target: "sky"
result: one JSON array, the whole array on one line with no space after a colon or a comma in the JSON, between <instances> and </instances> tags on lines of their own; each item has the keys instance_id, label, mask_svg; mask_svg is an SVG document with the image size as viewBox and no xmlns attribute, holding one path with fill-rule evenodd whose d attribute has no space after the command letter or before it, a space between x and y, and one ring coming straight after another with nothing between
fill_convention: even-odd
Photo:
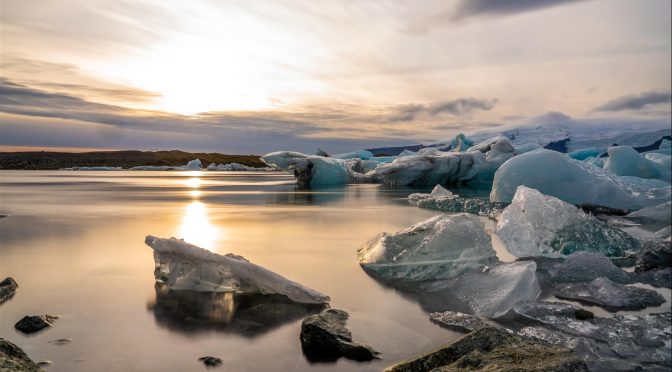
<instances>
[{"instance_id":1,"label":"sky","mask_svg":"<svg viewBox=\"0 0 672 372\"><path fill-rule=\"evenodd\" d=\"M404 1L308 0L242 1L191 0L0 0L0 144L3 149L172 149L260 154L280 150L341 152L362 148L443 141L457 134L531 123L552 113L580 122L670 123L671 99L671 4L669 0L502 0Z\"/></svg>"}]
</instances>

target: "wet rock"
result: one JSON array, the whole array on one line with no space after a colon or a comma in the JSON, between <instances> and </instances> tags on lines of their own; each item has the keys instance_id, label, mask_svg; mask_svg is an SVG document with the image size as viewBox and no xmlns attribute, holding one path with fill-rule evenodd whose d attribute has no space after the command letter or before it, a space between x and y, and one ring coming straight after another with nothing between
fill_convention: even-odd
<instances>
[{"instance_id":1,"label":"wet rock","mask_svg":"<svg viewBox=\"0 0 672 372\"><path fill-rule=\"evenodd\" d=\"M7 372L20 371L33 372L42 371L42 369L26 355L20 347L3 338L0 338L0 372Z\"/></svg>"},{"instance_id":2,"label":"wet rock","mask_svg":"<svg viewBox=\"0 0 672 372\"><path fill-rule=\"evenodd\" d=\"M222 360L220 358L209 356L203 356L205 357L200 357L199 360L200 361L207 367L214 367L218 366L222 364Z\"/></svg>"},{"instance_id":3,"label":"wet rock","mask_svg":"<svg viewBox=\"0 0 672 372\"><path fill-rule=\"evenodd\" d=\"M341 356L358 361L367 361L376 358L379 353L369 346L353 342L351 332L346 327L346 323L349 316L346 311L335 309L328 309L319 314L309 316L302 322L300 338L303 350L309 360L317 361L322 360L337 359Z\"/></svg>"},{"instance_id":4,"label":"wet rock","mask_svg":"<svg viewBox=\"0 0 672 372\"><path fill-rule=\"evenodd\" d=\"M439 324L440 326L461 332L467 333L488 326L482 319L477 316L458 312L446 311L444 312L435 312L430 314L430 320L435 323Z\"/></svg>"},{"instance_id":5,"label":"wet rock","mask_svg":"<svg viewBox=\"0 0 672 372\"><path fill-rule=\"evenodd\" d=\"M10 277L6 277L0 284L0 305L13 297L18 287L18 285L14 279Z\"/></svg>"},{"instance_id":6,"label":"wet rock","mask_svg":"<svg viewBox=\"0 0 672 372\"><path fill-rule=\"evenodd\" d=\"M549 270L550 277L552 282L559 283L589 282L599 277L605 277L616 283L624 284L628 284L632 282L632 275L616 266L605 256L599 253L581 252L577 252L568 256L565 260Z\"/></svg>"},{"instance_id":7,"label":"wet rock","mask_svg":"<svg viewBox=\"0 0 672 372\"><path fill-rule=\"evenodd\" d=\"M572 337L566 336L560 333L550 331L542 327L533 327L529 326L521 329L517 332L518 335L525 338L532 339L545 342L552 345L559 345L564 346L571 342L574 339Z\"/></svg>"},{"instance_id":8,"label":"wet rock","mask_svg":"<svg viewBox=\"0 0 672 372\"><path fill-rule=\"evenodd\" d=\"M639 273L640 272L668 268L672 267L672 242L668 241L645 241L641 251L637 256L635 271Z\"/></svg>"},{"instance_id":9,"label":"wet rock","mask_svg":"<svg viewBox=\"0 0 672 372\"><path fill-rule=\"evenodd\" d=\"M497 371L506 371L510 370L523 371L587 371L587 365L567 348L549 345L545 343L533 341L494 327L486 327L472 332L453 342L445 345L434 351L413 358L387 368L387 372L416 372L436 370L441 371L460 371L473 369Z\"/></svg>"},{"instance_id":10,"label":"wet rock","mask_svg":"<svg viewBox=\"0 0 672 372\"><path fill-rule=\"evenodd\" d=\"M666 269L648 271L640 272L634 276L634 280L637 282L648 284L658 288L672 288L672 268L664 268Z\"/></svg>"},{"instance_id":11,"label":"wet rock","mask_svg":"<svg viewBox=\"0 0 672 372\"><path fill-rule=\"evenodd\" d=\"M556 284L554 290L554 295L559 298L581 301L597 305L604 308L615 310L636 310L645 308L649 306L658 306L666 301L660 294L655 291L648 289L614 283L607 278L599 277L590 282L584 283L568 283Z\"/></svg>"},{"instance_id":12,"label":"wet rock","mask_svg":"<svg viewBox=\"0 0 672 372\"><path fill-rule=\"evenodd\" d=\"M34 333L42 330L46 328L51 326L52 324L58 317L53 315L47 314L46 315L32 316L25 316L19 321L15 324L15 328L20 331L27 334Z\"/></svg>"}]
</instances>

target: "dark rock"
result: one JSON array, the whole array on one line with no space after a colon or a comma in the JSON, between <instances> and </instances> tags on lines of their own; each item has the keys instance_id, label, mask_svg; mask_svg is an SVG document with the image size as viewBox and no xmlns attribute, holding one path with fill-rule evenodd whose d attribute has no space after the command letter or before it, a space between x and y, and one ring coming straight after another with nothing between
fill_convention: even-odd
<instances>
[{"instance_id":1,"label":"dark rock","mask_svg":"<svg viewBox=\"0 0 672 372\"><path fill-rule=\"evenodd\" d=\"M34 372L42 371L42 369L25 354L25 352L16 345L3 338L0 338L0 372L13 372L17 371Z\"/></svg>"},{"instance_id":2,"label":"dark rock","mask_svg":"<svg viewBox=\"0 0 672 372\"><path fill-rule=\"evenodd\" d=\"M574 315L577 320L583 320L592 319L596 316L593 315L595 314L590 311L580 308L575 310Z\"/></svg>"},{"instance_id":3,"label":"dark rock","mask_svg":"<svg viewBox=\"0 0 672 372\"><path fill-rule=\"evenodd\" d=\"M607 278L599 277L590 282L584 283L562 283L554 285L554 295L559 298L575 300L597 305L604 308L614 310L636 310L645 308L649 306L658 306L666 301L658 292L648 289L614 283Z\"/></svg>"},{"instance_id":4,"label":"dark rock","mask_svg":"<svg viewBox=\"0 0 672 372\"><path fill-rule=\"evenodd\" d=\"M472 332L457 340L429 353L408 360L387 368L388 372L456 371L470 370L475 369L493 371L561 371L565 372L578 371L587 371L587 365L581 360L569 349L527 339L498 328L486 327Z\"/></svg>"},{"instance_id":5,"label":"dark rock","mask_svg":"<svg viewBox=\"0 0 672 372\"><path fill-rule=\"evenodd\" d=\"M31 316L26 316L19 321L15 324L15 328L20 331L28 334L37 332L51 326L52 324L58 317L53 315L45 314L47 315Z\"/></svg>"},{"instance_id":6,"label":"dark rock","mask_svg":"<svg viewBox=\"0 0 672 372\"><path fill-rule=\"evenodd\" d=\"M603 206L588 204L578 204L577 207L581 209L585 212L594 215L601 215L620 216L624 216L633 211L625 209L620 209L607 207Z\"/></svg>"},{"instance_id":7,"label":"dark rock","mask_svg":"<svg viewBox=\"0 0 672 372\"><path fill-rule=\"evenodd\" d=\"M222 364L222 360L220 358L209 356L199 357L199 361L201 361L205 366L210 367L214 367L218 366Z\"/></svg>"},{"instance_id":8,"label":"dark rock","mask_svg":"<svg viewBox=\"0 0 672 372\"><path fill-rule=\"evenodd\" d=\"M439 324L441 326L460 332L467 333L488 326L483 320L477 316L458 312L446 311L444 312L435 312L430 314L430 320L435 323Z\"/></svg>"},{"instance_id":9,"label":"dark rock","mask_svg":"<svg viewBox=\"0 0 672 372\"><path fill-rule=\"evenodd\" d=\"M665 268L665 269L646 271L637 273L634 277L634 281L641 283L645 283L658 288L672 288L672 268Z\"/></svg>"},{"instance_id":10,"label":"dark rock","mask_svg":"<svg viewBox=\"0 0 672 372\"><path fill-rule=\"evenodd\" d=\"M18 285L14 279L10 277L6 277L0 284L0 305L13 297L18 287Z\"/></svg>"},{"instance_id":11,"label":"dark rock","mask_svg":"<svg viewBox=\"0 0 672 372\"><path fill-rule=\"evenodd\" d=\"M635 271L638 273L646 271L668 268L672 267L672 241L644 241L641 252L638 254L636 264Z\"/></svg>"},{"instance_id":12,"label":"dark rock","mask_svg":"<svg viewBox=\"0 0 672 372\"><path fill-rule=\"evenodd\" d=\"M358 361L367 361L376 358L379 353L369 346L356 343L353 342L351 333L346 327L346 323L349 316L346 311L335 309L330 309L324 311L319 314L309 316L302 322L300 338L303 350L307 358L314 361L336 359L341 356Z\"/></svg>"}]
</instances>

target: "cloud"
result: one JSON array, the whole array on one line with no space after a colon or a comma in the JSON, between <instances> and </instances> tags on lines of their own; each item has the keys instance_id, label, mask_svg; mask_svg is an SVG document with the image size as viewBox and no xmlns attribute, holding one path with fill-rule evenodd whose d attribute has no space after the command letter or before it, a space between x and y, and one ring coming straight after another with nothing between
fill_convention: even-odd
<instances>
[{"instance_id":1,"label":"cloud","mask_svg":"<svg viewBox=\"0 0 672 372\"><path fill-rule=\"evenodd\" d=\"M459 20L472 17L483 16L501 16L521 13L548 8L574 2L582 1L584 0L460 0L456 7L452 17L453 20Z\"/></svg>"},{"instance_id":2,"label":"cloud","mask_svg":"<svg viewBox=\"0 0 672 372\"><path fill-rule=\"evenodd\" d=\"M415 120L417 116L424 114L433 117L441 114L446 113L456 116L462 116L470 114L476 111L488 111L492 109L499 100L496 99L457 98L458 99L437 103L429 105L415 104L402 105L398 107L396 112L388 119L394 122L406 122Z\"/></svg>"},{"instance_id":3,"label":"cloud","mask_svg":"<svg viewBox=\"0 0 672 372\"><path fill-rule=\"evenodd\" d=\"M636 110L640 110L648 107L649 106L661 104L669 104L672 100L672 92L668 90L669 91L650 91L629 95L619 97L595 108L594 111L613 111Z\"/></svg>"}]
</instances>

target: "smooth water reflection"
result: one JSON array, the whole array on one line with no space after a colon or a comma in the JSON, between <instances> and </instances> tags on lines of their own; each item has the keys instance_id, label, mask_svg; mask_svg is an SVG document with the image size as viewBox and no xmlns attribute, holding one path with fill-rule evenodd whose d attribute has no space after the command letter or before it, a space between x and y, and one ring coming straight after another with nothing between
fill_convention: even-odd
<instances>
[{"instance_id":1,"label":"smooth water reflection","mask_svg":"<svg viewBox=\"0 0 672 372\"><path fill-rule=\"evenodd\" d=\"M371 279L356 263L356 247L383 231L394 232L438 213L410 206L404 197L411 191L388 190L376 185L358 185L322 190L297 190L291 175L275 173L1 171L0 210L12 212L10 216L0 219L0 277L13 276L21 286L14 298L0 306L0 334L21 346L33 359L53 361L48 371L183 371L200 369L199 356L212 355L224 359L222 369L235 371L376 370L452 339L458 335L432 324L416 300ZM347 310L351 315L349 322L355 339L381 350L384 359L362 364L341 359L331 364L311 363L302 354L299 338L301 320L311 309L296 308L269 298L234 297L165 292L155 287L152 251L143 242L147 234L163 237L176 237L223 254L232 252L332 297L331 307ZM54 327L31 338L14 331L13 324L26 314L61 314ZM48 342L61 338L74 339L69 345L57 346Z\"/></svg>"}]
</instances>

